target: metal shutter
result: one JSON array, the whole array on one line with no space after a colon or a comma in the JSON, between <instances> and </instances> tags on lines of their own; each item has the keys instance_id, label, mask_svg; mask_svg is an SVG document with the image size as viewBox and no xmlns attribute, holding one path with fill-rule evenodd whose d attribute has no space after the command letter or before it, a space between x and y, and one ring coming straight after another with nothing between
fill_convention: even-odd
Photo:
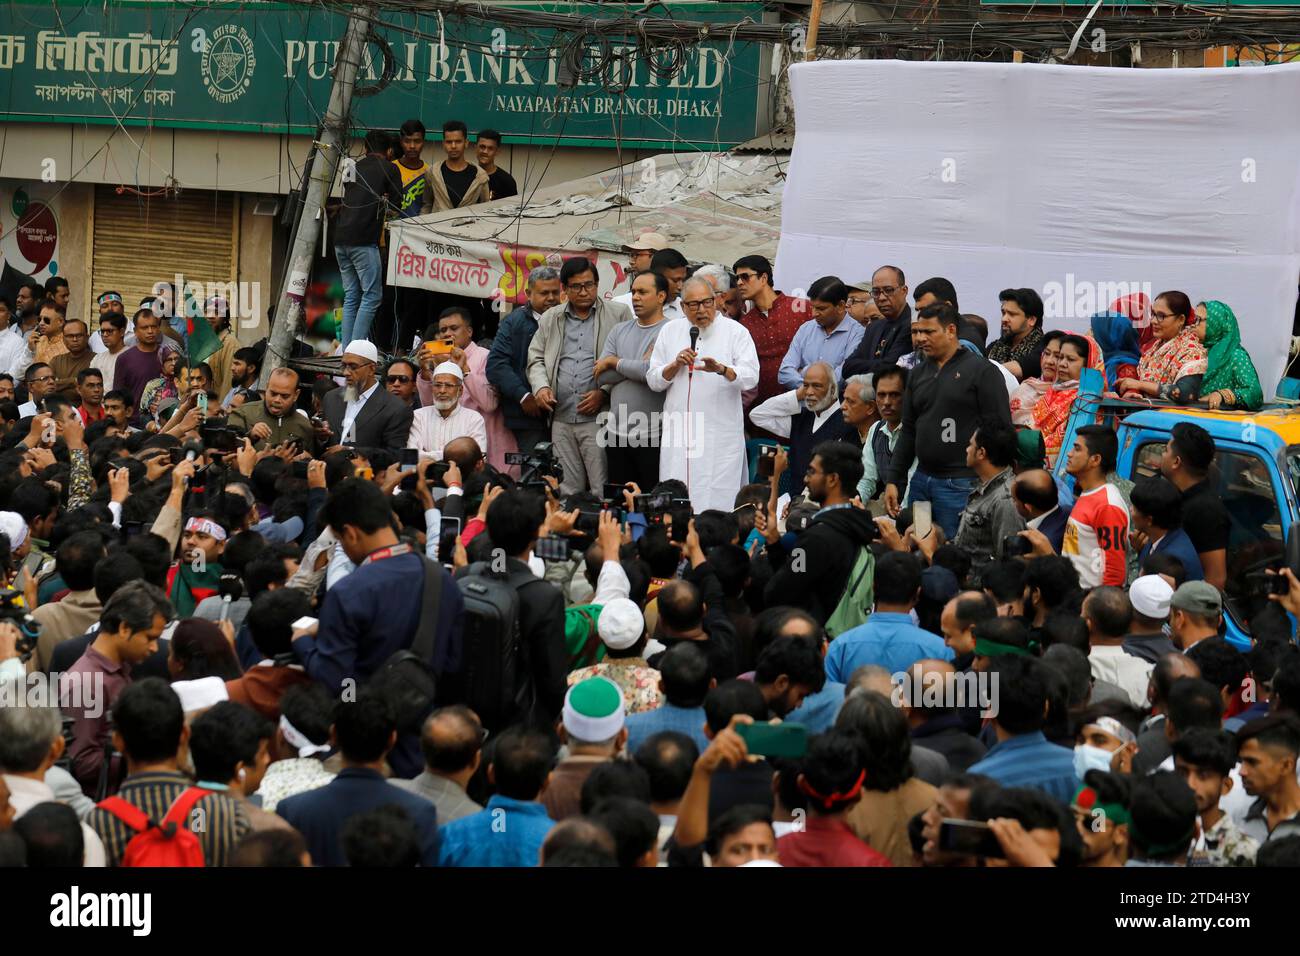
<instances>
[{"instance_id":1,"label":"metal shutter","mask_svg":"<svg viewBox=\"0 0 1300 956\"><path fill-rule=\"evenodd\" d=\"M178 196L141 196L117 193L114 187L99 184L96 188L93 225L92 288L95 295L111 289L121 293L128 316L134 312L141 299L151 294L156 282L174 282L178 273L187 282L201 283L205 293L211 283L229 284L237 279L238 217L238 195L227 192L185 190Z\"/></svg>"}]
</instances>

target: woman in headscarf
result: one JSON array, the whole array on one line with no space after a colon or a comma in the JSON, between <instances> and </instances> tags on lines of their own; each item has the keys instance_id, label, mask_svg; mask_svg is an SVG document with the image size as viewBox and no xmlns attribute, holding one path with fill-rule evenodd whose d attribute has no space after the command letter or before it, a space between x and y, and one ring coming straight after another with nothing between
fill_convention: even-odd
<instances>
[{"instance_id":1,"label":"woman in headscarf","mask_svg":"<svg viewBox=\"0 0 1300 956\"><path fill-rule=\"evenodd\" d=\"M1040 358L1041 373L1039 378L1027 378L1010 394L1010 406L1012 422L1015 426L1029 428L1033 427L1033 409L1037 402L1049 391L1057 376L1057 362L1059 358L1060 342L1067 333L1061 330L1053 330L1044 335L1044 343Z\"/></svg>"},{"instance_id":2,"label":"woman in headscarf","mask_svg":"<svg viewBox=\"0 0 1300 956\"><path fill-rule=\"evenodd\" d=\"M1210 408L1253 410L1260 408L1263 402L1263 396L1257 372L1249 355L1241 344L1239 326L1231 309L1222 302L1212 300L1198 304L1196 311L1199 321L1195 327L1195 333L1207 350L1207 367L1200 386L1199 399Z\"/></svg>"},{"instance_id":3,"label":"woman in headscarf","mask_svg":"<svg viewBox=\"0 0 1300 956\"><path fill-rule=\"evenodd\" d=\"M1152 307L1151 319L1156 338L1154 346L1144 351L1138 366L1136 378L1125 377L1114 383L1114 390L1122 397L1168 398L1170 390L1179 379L1204 373L1206 356L1204 347L1194 332L1195 316L1190 299L1182 292L1170 291L1158 295Z\"/></svg>"},{"instance_id":4,"label":"woman in headscarf","mask_svg":"<svg viewBox=\"0 0 1300 956\"><path fill-rule=\"evenodd\" d=\"M145 386L141 395L140 409L142 413L155 420L159 409L165 401L179 399L179 390L176 378L180 362L180 354L178 350L164 342L161 346L160 362L162 373L160 377L150 380Z\"/></svg>"},{"instance_id":5,"label":"woman in headscarf","mask_svg":"<svg viewBox=\"0 0 1300 956\"><path fill-rule=\"evenodd\" d=\"M1156 341L1155 334L1152 325L1151 304L1146 294L1139 292L1120 297L1111 303L1109 311L1126 316L1129 320L1137 337L1140 354L1146 354Z\"/></svg>"},{"instance_id":6,"label":"woman in headscarf","mask_svg":"<svg viewBox=\"0 0 1300 956\"><path fill-rule=\"evenodd\" d=\"M1092 337L1099 345L1103 354L1105 378L1109 388L1114 389L1117 382L1122 379L1135 377L1140 359L1139 338L1129 317L1117 312L1103 312L1093 316L1091 322Z\"/></svg>"},{"instance_id":7,"label":"woman in headscarf","mask_svg":"<svg viewBox=\"0 0 1300 956\"><path fill-rule=\"evenodd\" d=\"M1042 433L1047 452L1049 467L1054 466L1078 392L1080 376L1084 368L1101 369L1100 349L1091 338L1068 332L1060 341L1056 369L1056 379L1049 390L1033 407L1033 423L1035 428Z\"/></svg>"}]
</instances>

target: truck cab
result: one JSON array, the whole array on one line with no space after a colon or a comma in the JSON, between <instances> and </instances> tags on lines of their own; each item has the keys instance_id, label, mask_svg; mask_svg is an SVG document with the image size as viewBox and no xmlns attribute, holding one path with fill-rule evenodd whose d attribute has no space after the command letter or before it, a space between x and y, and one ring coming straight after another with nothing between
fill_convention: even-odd
<instances>
[{"instance_id":1,"label":"truck cab","mask_svg":"<svg viewBox=\"0 0 1300 956\"><path fill-rule=\"evenodd\" d=\"M1116 474L1133 482L1159 475L1159 462L1175 424L1190 421L1206 429L1215 441L1216 459L1207 480L1225 504L1230 520L1225 597L1226 639L1243 651L1251 647L1249 620L1268 602L1258 579L1249 576L1284 564L1288 531L1294 523L1300 531L1300 510L1297 505L1300 483L1300 411L1291 406L1268 406L1257 412L1231 412L1098 398L1099 388L1085 379L1080 388L1080 399L1065 434L1067 449L1078 427L1100 419L1116 428L1119 444ZM1065 454L1056 463L1056 474L1064 476Z\"/></svg>"}]
</instances>

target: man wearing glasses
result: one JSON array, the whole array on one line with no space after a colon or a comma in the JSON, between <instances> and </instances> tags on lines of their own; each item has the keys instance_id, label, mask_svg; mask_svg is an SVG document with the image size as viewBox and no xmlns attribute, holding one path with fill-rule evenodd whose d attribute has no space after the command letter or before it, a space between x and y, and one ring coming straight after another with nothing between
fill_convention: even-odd
<instances>
[{"instance_id":1,"label":"man wearing glasses","mask_svg":"<svg viewBox=\"0 0 1300 956\"><path fill-rule=\"evenodd\" d=\"M584 256L565 259L560 272L560 280L568 301L554 306L543 315L528 350L527 376L532 395L540 409L551 416L553 447L563 471L562 494L567 495L584 490L601 495L607 472L604 448L600 446L598 414L608 401L608 391L595 383L595 364L611 329L620 322L632 319L632 312L622 304L600 299L595 265Z\"/></svg>"},{"instance_id":2,"label":"man wearing glasses","mask_svg":"<svg viewBox=\"0 0 1300 956\"><path fill-rule=\"evenodd\" d=\"M345 348L341 364L346 384L345 388L332 390L324 397L322 409L325 421L317 426L317 438L325 448L340 443L365 448L383 448L395 452L406 446L413 417L412 409L401 400L381 387L377 377L378 352L374 344L368 340L361 339L350 342Z\"/></svg>"},{"instance_id":3,"label":"man wearing glasses","mask_svg":"<svg viewBox=\"0 0 1300 956\"><path fill-rule=\"evenodd\" d=\"M884 320L872 322L866 329L856 351L844 362L842 373L845 377L860 374L873 374L896 365L903 356L912 350L910 331L912 311L907 302L908 289L902 270L895 266L885 265L873 272L870 292Z\"/></svg>"},{"instance_id":4,"label":"man wearing glasses","mask_svg":"<svg viewBox=\"0 0 1300 956\"><path fill-rule=\"evenodd\" d=\"M711 509L731 511L737 492L748 480L742 392L755 387L759 380L759 360L753 339L743 325L730 321L717 321L717 304L712 284L698 277L687 280L682 289L682 303L688 318L668 322L657 338L646 375L647 385L656 392L666 392L660 450L660 480L677 479L686 483L695 513ZM691 342L691 329L698 329L696 342Z\"/></svg>"},{"instance_id":5,"label":"man wearing glasses","mask_svg":"<svg viewBox=\"0 0 1300 956\"><path fill-rule=\"evenodd\" d=\"M28 401L19 407L19 415L23 418L36 415L42 410L45 397L55 391L55 376L50 366L44 363L37 362L30 365L26 372L25 383L28 394Z\"/></svg>"},{"instance_id":6,"label":"man wearing glasses","mask_svg":"<svg viewBox=\"0 0 1300 956\"><path fill-rule=\"evenodd\" d=\"M800 326L811 317L810 303L805 299L792 297L774 289L772 265L764 256L754 255L741 258L733 266L736 286L742 296L751 303L751 307L738 321L748 331L756 350L760 369L757 390L747 403L762 402L787 390L778 380L781 364Z\"/></svg>"}]
</instances>

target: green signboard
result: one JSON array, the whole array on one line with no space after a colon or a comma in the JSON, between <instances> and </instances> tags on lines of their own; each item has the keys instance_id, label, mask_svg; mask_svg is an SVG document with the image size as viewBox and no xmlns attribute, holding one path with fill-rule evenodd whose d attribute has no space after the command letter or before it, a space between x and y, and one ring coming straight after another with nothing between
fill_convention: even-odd
<instances>
[{"instance_id":1,"label":"green signboard","mask_svg":"<svg viewBox=\"0 0 1300 956\"><path fill-rule=\"evenodd\" d=\"M545 144L726 147L749 139L766 129L767 58L757 45L721 41L661 50L640 49L634 40L597 47L547 29L504 27L386 11L366 51L358 84L373 93L354 100L354 126L393 128L414 117L436 130L446 119L463 119L472 130L492 125L513 141ZM265 4L206 4L199 6L95 0L84 5L10 1L0 17L0 118L14 121L79 122L278 133L316 131L328 102L334 61L346 24L346 15L312 7ZM665 4L675 19L720 22L762 19L762 3L709 3ZM604 4L512 4L513 7L592 17L622 16L627 7Z\"/></svg>"}]
</instances>

